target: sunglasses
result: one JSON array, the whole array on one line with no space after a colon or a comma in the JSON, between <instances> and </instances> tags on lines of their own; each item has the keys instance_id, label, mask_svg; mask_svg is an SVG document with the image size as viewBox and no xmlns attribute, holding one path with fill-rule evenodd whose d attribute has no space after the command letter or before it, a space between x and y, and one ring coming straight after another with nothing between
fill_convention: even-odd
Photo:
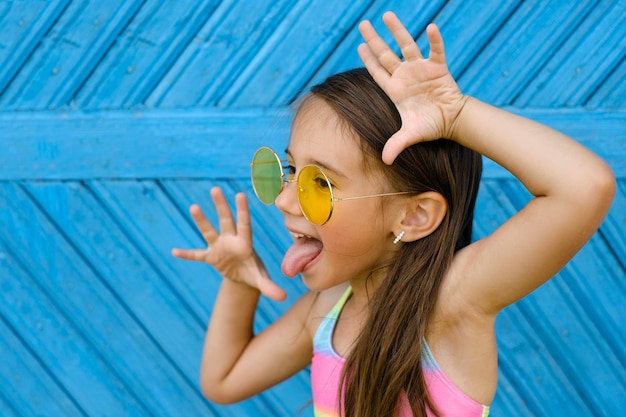
<instances>
[{"instance_id":1,"label":"sunglasses","mask_svg":"<svg viewBox=\"0 0 626 417\"><path fill-rule=\"evenodd\" d=\"M296 179L286 178L283 165L277 154L270 147L262 147L255 152L251 164L251 178L254 191L261 202L268 205L273 204L287 182L296 182L297 188L297 200L303 214L308 221L315 225L323 225L331 218L335 202L403 194L407 194L410 192L399 192L376 194L364 196L338 198L334 196L331 184L328 178L321 168L315 165L307 165L302 168Z\"/></svg>"}]
</instances>

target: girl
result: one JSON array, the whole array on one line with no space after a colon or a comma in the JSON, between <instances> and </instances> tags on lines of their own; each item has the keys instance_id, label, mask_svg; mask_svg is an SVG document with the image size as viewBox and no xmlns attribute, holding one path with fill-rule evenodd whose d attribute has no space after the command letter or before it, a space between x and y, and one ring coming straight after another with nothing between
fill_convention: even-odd
<instances>
[{"instance_id":1,"label":"girl","mask_svg":"<svg viewBox=\"0 0 626 417\"><path fill-rule=\"evenodd\" d=\"M615 185L611 171L599 158L563 135L547 127L503 111L461 94L447 68L442 38L435 24L426 28L431 50L426 60L408 32L391 12L382 18L399 45L404 60L394 54L366 20L358 27L365 41L357 50L367 70L355 70L334 76L312 89L297 111L286 153L289 168L284 179L280 159L268 148L259 149L252 163L253 186L259 198L280 208L295 244L286 252L281 269L290 278L300 273L309 291L286 314L258 335L252 334L252 322L260 293L279 301L287 295L270 278L253 249L247 200L243 194L236 195L236 222L219 188L211 192L219 217L219 233L194 204L189 211L210 248L191 250L173 249L175 257L209 263L224 276L208 328L201 372L201 384L206 397L220 403L235 402L256 394L311 365L314 410L317 416L486 416L497 386L497 358L494 322L499 311L533 291L560 270L594 233L610 207ZM488 237L470 244L472 218L481 170L480 153L510 170L534 196L527 206Z\"/></svg>"}]
</instances>

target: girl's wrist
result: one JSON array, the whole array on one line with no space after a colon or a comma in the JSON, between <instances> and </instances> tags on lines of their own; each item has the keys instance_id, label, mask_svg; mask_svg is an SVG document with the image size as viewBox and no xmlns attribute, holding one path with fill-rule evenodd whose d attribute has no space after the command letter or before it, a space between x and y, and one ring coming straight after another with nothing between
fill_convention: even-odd
<instances>
[{"instance_id":1,"label":"girl's wrist","mask_svg":"<svg viewBox=\"0 0 626 417\"><path fill-rule=\"evenodd\" d=\"M462 144L463 130L463 122L468 112L470 112L469 108L472 106L472 102L476 100L470 96L463 95L460 101L459 109L456 114L446 136L447 138L456 142Z\"/></svg>"},{"instance_id":2,"label":"girl's wrist","mask_svg":"<svg viewBox=\"0 0 626 417\"><path fill-rule=\"evenodd\" d=\"M236 291L241 293L243 297L246 293L257 297L260 295L260 290L252 286L246 282L241 280L230 278L227 276L223 276L222 286L229 291Z\"/></svg>"}]
</instances>

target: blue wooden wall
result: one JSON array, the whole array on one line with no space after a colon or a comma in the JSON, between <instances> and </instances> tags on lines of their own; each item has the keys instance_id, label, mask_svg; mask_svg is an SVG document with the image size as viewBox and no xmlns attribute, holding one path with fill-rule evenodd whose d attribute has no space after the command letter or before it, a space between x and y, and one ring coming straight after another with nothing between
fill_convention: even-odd
<instances>
[{"instance_id":1,"label":"blue wooden wall","mask_svg":"<svg viewBox=\"0 0 626 417\"><path fill-rule=\"evenodd\" d=\"M170 247L194 247L203 243L186 213L194 201L210 209L209 187L220 184L231 197L238 190L249 192L248 160L258 145L286 146L291 104L313 84L332 73L358 65L356 24L363 18L374 19L380 29L380 14L389 9L396 11L424 47L424 26L434 20L442 28L452 71L465 92L543 122L569 134L607 159L618 176L618 193L608 218L588 245L558 276L527 298L508 308L499 318L500 382L492 416L624 416L626 407L626 1L460 0L453 1L191 0L54 0L0 2L0 416L311 416L308 374L304 372L262 395L234 406L216 406L202 399L197 382L202 343L219 279L208 267L172 259ZM287 303L261 302L256 327L261 329L283 312L304 289L300 281L283 278L277 265L291 238L283 231L279 213L252 200L255 243L277 281L290 292ZM475 222L476 238L489 233L530 198L508 173L487 163Z\"/></svg>"}]
</instances>

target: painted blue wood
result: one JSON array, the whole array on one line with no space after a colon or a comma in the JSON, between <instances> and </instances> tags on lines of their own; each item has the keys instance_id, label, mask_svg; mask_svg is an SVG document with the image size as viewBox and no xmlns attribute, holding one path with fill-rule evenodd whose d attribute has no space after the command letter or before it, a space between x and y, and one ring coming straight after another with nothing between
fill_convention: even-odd
<instances>
[{"instance_id":1,"label":"painted blue wood","mask_svg":"<svg viewBox=\"0 0 626 417\"><path fill-rule=\"evenodd\" d=\"M312 75L320 61L326 57L347 30L352 29L363 11L364 2L330 2L319 0L305 2L301 1L297 2L287 15L276 27L272 36L252 59L241 75L218 103L219 106L238 107L281 105L289 104Z\"/></svg>"},{"instance_id":2,"label":"painted blue wood","mask_svg":"<svg viewBox=\"0 0 626 417\"><path fill-rule=\"evenodd\" d=\"M588 101L587 106L591 108L624 108L626 105L626 83L623 82L626 77L626 60L623 60L611 73Z\"/></svg>"},{"instance_id":3,"label":"painted blue wood","mask_svg":"<svg viewBox=\"0 0 626 417\"><path fill-rule=\"evenodd\" d=\"M403 23L413 30L414 36L423 33L428 23L432 22L444 6L445 1L428 1L428 0L409 2L401 0L396 0L385 2L371 2L358 20L368 19L384 39L397 51L392 37L382 22L382 16L385 11L392 10L402 17ZM363 41L355 22L353 26L348 28L343 38L332 52L321 64L317 71L300 93L306 93L312 86L321 82L330 75L349 69L363 66L357 53L357 48Z\"/></svg>"},{"instance_id":4,"label":"painted blue wood","mask_svg":"<svg viewBox=\"0 0 626 417\"><path fill-rule=\"evenodd\" d=\"M260 144L287 143L288 122L281 119L290 119L290 114L282 111L254 109L239 112L226 110L168 113L57 113L39 113L35 116L22 113L2 114L0 130L5 149L0 155L1 179L21 177L57 179L118 177L123 178L211 178L220 177L249 178L249 160ZM215 150L219 149L225 157L215 158Z\"/></svg>"},{"instance_id":5,"label":"painted blue wood","mask_svg":"<svg viewBox=\"0 0 626 417\"><path fill-rule=\"evenodd\" d=\"M51 415L61 415L69 417L85 415L84 413L58 381L48 371L46 364L42 362L37 352L33 352L31 348L27 346L21 336L22 330L16 331L7 324L4 319L0 319L0 351L3 355L0 376L0 381L3 392L6 396L6 404L0 405L3 416L36 415L36 411L46 408ZM11 305L12 301L3 299L11 294L12 298L17 294L9 290L7 283L3 282L2 300L4 305ZM7 276L10 269L5 264L0 266L0 274ZM31 313L25 302L19 307L22 312ZM39 322L36 327L43 328L43 323Z\"/></svg>"},{"instance_id":6,"label":"painted blue wood","mask_svg":"<svg viewBox=\"0 0 626 417\"><path fill-rule=\"evenodd\" d=\"M290 104L330 73L361 65L355 50L360 40L355 24L366 17L390 39L379 18L386 9L395 9L424 48L424 28L431 20L441 25L452 69L464 91L564 131L605 158L619 177L615 202L599 232L564 270L528 298L505 310L497 320L500 378L491 416L623 415L626 408L626 337L622 325L626 312L626 131L625 0L552 1L512 0L345 2L194 0L180 2L55 0L24 2L0 1L0 353L0 415L214 416L311 415L308 369L255 398L230 406L218 406L201 398L197 377L203 337L220 279L210 267L171 258L170 247L196 247L204 244L186 210L195 201L215 220L209 193L211 186L222 186L231 202L239 190L249 195L256 248L274 278L290 295L284 304L262 298L254 327L259 332L283 313L305 289L300 280L282 277L279 260L291 241L277 208L264 206L253 197L248 178L250 155L263 143L282 150L289 139ZM528 200L528 193L501 168L487 160L475 223L476 237L485 236Z\"/></svg>"},{"instance_id":7,"label":"painted blue wood","mask_svg":"<svg viewBox=\"0 0 626 417\"><path fill-rule=\"evenodd\" d=\"M130 178L226 178L249 179L249 162L257 147L268 145L280 151L287 146L292 115L290 109L279 108L270 110L257 109L245 110L210 110L127 113L120 112L88 113L0 113L0 139L4 141L4 152L0 154L0 179L8 180L29 179ZM622 111L609 112L605 111L532 109L508 109L551 126L569 135L600 155L609 163L618 176L626 176L626 114ZM488 160L485 165L484 178L509 178L510 174Z\"/></svg>"},{"instance_id":8,"label":"painted blue wood","mask_svg":"<svg viewBox=\"0 0 626 417\"><path fill-rule=\"evenodd\" d=\"M55 21L66 8L71 0L59 0L55 1L6 2L0 2L0 50L0 94L4 91L21 68Z\"/></svg>"},{"instance_id":9,"label":"painted blue wood","mask_svg":"<svg viewBox=\"0 0 626 417\"><path fill-rule=\"evenodd\" d=\"M84 334L85 342L93 345L109 373L119 378L119 382L106 384L108 377L95 375L99 384L106 385L95 392L72 390L73 395L83 397L79 400L84 408L92 408L92 413L106 404L108 396L117 396L109 400L119 402L126 415L150 413L157 415L163 412L172 415L182 410L186 414L197 414L207 406L196 390L184 388L190 384L170 362L154 339L118 293L124 286L113 287L107 280L115 277L102 275L91 262L83 251L89 248L80 247L67 241L67 235L59 232L59 225L39 210L36 204L15 206L15 202L30 200L29 195L19 188L5 185L0 194L10 208L9 215L2 218L3 229L11 236L16 247L15 258L26 264L42 290L48 294L66 317ZM76 359L84 358L78 349L53 363L65 365L75 355ZM91 395L97 395L99 402L89 406L85 404ZM40 225L36 230L24 226L33 221ZM76 383L74 375L70 375L71 383ZM168 392L167 396L160 395L164 391ZM90 366L91 361L87 364L76 364ZM130 401L129 395L136 398Z\"/></svg>"},{"instance_id":10,"label":"painted blue wood","mask_svg":"<svg viewBox=\"0 0 626 417\"><path fill-rule=\"evenodd\" d=\"M498 106L507 105L522 92L527 83L535 77L540 68L544 66L554 51L559 49L562 44L580 25L597 3L592 1L576 2L547 2L539 0L522 2L514 14L499 29L496 35L488 42L469 68L457 80L466 93L477 97Z\"/></svg>"},{"instance_id":11,"label":"painted blue wood","mask_svg":"<svg viewBox=\"0 0 626 417\"><path fill-rule=\"evenodd\" d=\"M2 290L5 300L0 306L2 316L14 329L18 329L24 349L32 351L65 390L72 392L71 402L77 404L85 413L95 415L101 410L108 409L112 415L128 416L146 413L145 409L132 394L120 388L118 377L100 353L98 347L82 335L81 328L74 323L64 307L71 307L72 303L59 302L55 295L60 293L62 298L72 292L72 286L55 285L51 288L39 281L46 278L38 269L45 266L35 260L36 256L22 252L29 249L43 258L42 248L50 252L51 247L45 244L43 239L24 225L36 219L12 207L11 217L2 216L2 229L21 236L11 228L21 226L22 234L27 234L31 245L22 245L13 253L19 238L7 245L3 235L2 250L8 260L3 266ZM45 406L32 405L28 400L29 391L23 391L11 400L17 411L32 414L46 410ZM60 263L55 265L48 265L48 271L53 268L67 271ZM40 377L45 382L47 378L45 370ZM10 191L3 187L2 198ZM77 407L67 407L68 414ZM73 311L76 315L83 316L80 311ZM15 371L8 370L5 377ZM107 327L99 327L102 331ZM18 368L23 372L27 370Z\"/></svg>"},{"instance_id":12,"label":"painted blue wood","mask_svg":"<svg viewBox=\"0 0 626 417\"><path fill-rule=\"evenodd\" d=\"M529 106L572 107L585 105L619 63L626 58L626 0L610 2L601 2L594 7L572 34L556 51L536 75L530 79L530 82L515 101L515 105L523 107Z\"/></svg>"},{"instance_id":13,"label":"painted blue wood","mask_svg":"<svg viewBox=\"0 0 626 417\"><path fill-rule=\"evenodd\" d=\"M258 53L259 46L265 44L275 31L275 23L283 20L293 7L293 1L264 1L244 2L232 0L222 2L170 70L156 87L146 102L146 107L173 108L199 106L215 106L249 64L253 56Z\"/></svg>"},{"instance_id":14,"label":"painted blue wood","mask_svg":"<svg viewBox=\"0 0 626 417\"><path fill-rule=\"evenodd\" d=\"M121 108L137 107L141 105L191 41L195 37L197 32L216 7L218 0L204 0L180 2L163 2L151 0L144 3L130 25L117 38L117 42L113 46L76 97L76 105L84 109Z\"/></svg>"},{"instance_id":15,"label":"painted blue wood","mask_svg":"<svg viewBox=\"0 0 626 417\"><path fill-rule=\"evenodd\" d=\"M101 58L115 41L120 30L127 25L142 4L141 0L129 1L114 0L105 2L92 2L85 0L73 0L61 17L12 82L0 99L0 109L53 109L65 106L88 77Z\"/></svg>"}]
</instances>

